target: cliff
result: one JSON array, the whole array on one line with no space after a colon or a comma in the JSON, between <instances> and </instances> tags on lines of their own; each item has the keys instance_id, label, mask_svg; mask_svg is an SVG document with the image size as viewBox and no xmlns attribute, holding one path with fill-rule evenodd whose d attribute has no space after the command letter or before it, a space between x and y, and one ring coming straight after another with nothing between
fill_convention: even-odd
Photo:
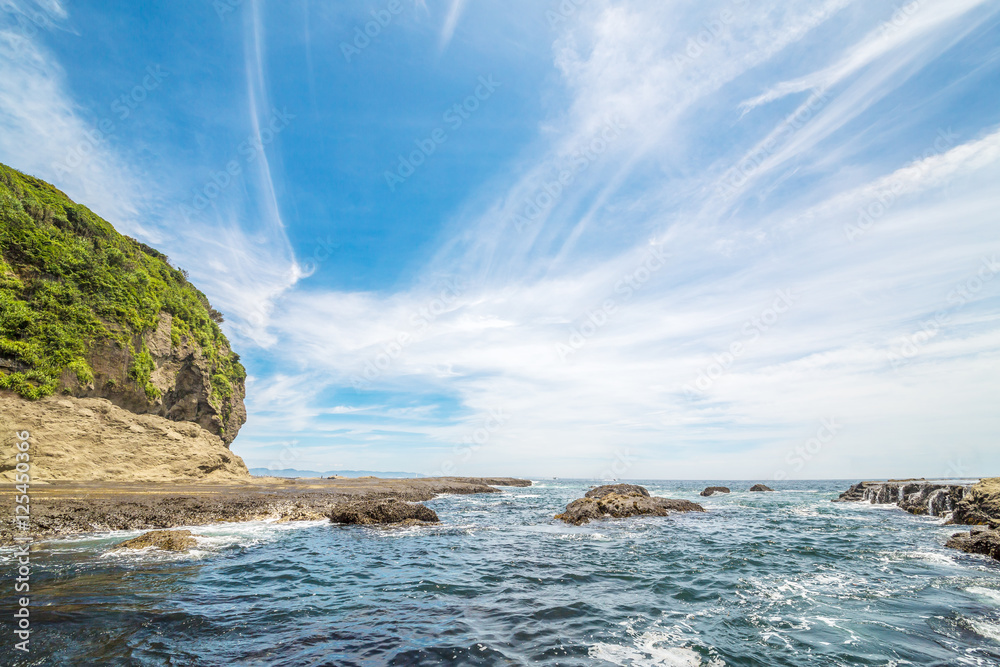
<instances>
[{"instance_id":1,"label":"cliff","mask_svg":"<svg viewBox=\"0 0 1000 667\"><path fill-rule=\"evenodd\" d=\"M77 398L102 398L132 413L158 416L174 422L193 422L229 446L246 420L244 397L245 370L219 327L222 317L189 281L183 271L172 266L165 255L116 231L110 224L47 183L0 164L0 387L32 402L54 394Z\"/></svg>"},{"instance_id":2,"label":"cliff","mask_svg":"<svg viewBox=\"0 0 1000 667\"><path fill-rule=\"evenodd\" d=\"M18 450L14 446L15 432L30 431L31 480L34 485L43 482L166 482L170 483L197 482L226 483L251 479L244 462L229 450L222 439L193 423L172 421L154 414L136 414L113 404L107 399L50 396L33 401L28 401L10 392L0 392L0 477L12 478Z\"/></svg>"}]
</instances>

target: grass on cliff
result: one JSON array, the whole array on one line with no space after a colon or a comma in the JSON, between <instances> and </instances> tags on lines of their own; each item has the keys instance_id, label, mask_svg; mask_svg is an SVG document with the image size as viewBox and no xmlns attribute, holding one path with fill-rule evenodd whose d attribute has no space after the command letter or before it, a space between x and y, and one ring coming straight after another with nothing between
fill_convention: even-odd
<instances>
[{"instance_id":1,"label":"grass on cliff","mask_svg":"<svg viewBox=\"0 0 1000 667\"><path fill-rule=\"evenodd\" d=\"M0 164L0 387L34 400L57 391L63 373L70 370L82 384L94 380L87 353L96 343L114 341L129 352L127 375L152 401L159 393L152 383L153 358L142 346L140 335L156 328L161 310L173 315L171 338L176 347L185 336L197 343L212 366L212 402L218 407L245 378L245 371L219 327L221 316L211 307L205 295L188 282L185 272L171 266L165 255L116 231L110 224L51 185Z\"/></svg>"}]
</instances>

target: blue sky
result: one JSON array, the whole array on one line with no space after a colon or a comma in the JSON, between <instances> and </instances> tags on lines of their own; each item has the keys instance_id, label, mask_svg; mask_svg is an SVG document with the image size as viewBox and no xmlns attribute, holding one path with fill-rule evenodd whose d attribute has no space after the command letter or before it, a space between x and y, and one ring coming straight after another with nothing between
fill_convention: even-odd
<instances>
[{"instance_id":1,"label":"blue sky","mask_svg":"<svg viewBox=\"0 0 1000 667\"><path fill-rule=\"evenodd\" d=\"M983 0L708 2L569 0L333 2L240 0L116 3L58 0L0 1L0 161L53 182L127 233L164 250L227 316L226 330L248 366L248 421L232 448L252 467L399 470L426 473L649 478L840 478L1000 474L1000 220L1000 5Z\"/></svg>"}]
</instances>

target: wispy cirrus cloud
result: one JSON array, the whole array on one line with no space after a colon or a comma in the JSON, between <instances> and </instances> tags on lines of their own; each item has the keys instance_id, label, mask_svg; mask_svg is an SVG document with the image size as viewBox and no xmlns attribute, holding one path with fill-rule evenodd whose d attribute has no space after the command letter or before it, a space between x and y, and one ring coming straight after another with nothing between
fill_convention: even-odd
<instances>
[{"instance_id":1,"label":"wispy cirrus cloud","mask_svg":"<svg viewBox=\"0 0 1000 667\"><path fill-rule=\"evenodd\" d=\"M452 0L445 18L441 31L439 48L443 50L447 47L454 35L455 30L465 8L466 0Z\"/></svg>"}]
</instances>

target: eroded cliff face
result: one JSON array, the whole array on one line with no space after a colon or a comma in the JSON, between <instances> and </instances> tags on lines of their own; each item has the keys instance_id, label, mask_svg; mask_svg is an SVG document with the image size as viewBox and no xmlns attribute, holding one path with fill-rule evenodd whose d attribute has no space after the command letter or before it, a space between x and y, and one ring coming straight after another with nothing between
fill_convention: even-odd
<instances>
[{"instance_id":1,"label":"eroded cliff face","mask_svg":"<svg viewBox=\"0 0 1000 667\"><path fill-rule=\"evenodd\" d=\"M0 478L11 478L15 470L17 449L11 441L17 432L29 431L31 474L32 483L61 481L92 482L207 482L222 483L249 480L250 475L242 459L230 451L220 438L194 423L173 421L154 414L137 414L102 398L47 397L31 402L9 391L0 391Z\"/></svg>"},{"instance_id":2,"label":"eroded cliff face","mask_svg":"<svg viewBox=\"0 0 1000 667\"><path fill-rule=\"evenodd\" d=\"M93 371L93 380L81 383L76 375L70 371L64 372L60 380L64 392L79 398L97 397L107 399L117 406L138 414L154 414L176 422L193 422L221 439L228 447L246 420L245 389L242 381L227 381L220 389L218 377L213 387L213 366L203 348L186 335L172 335L172 315L161 311L157 327L152 331L132 339L133 350L147 350L154 366L149 372L150 384L157 390L153 393L133 379L128 370L135 365L132 351L114 341L107 341L89 350L88 362ZM223 342L218 351L221 356L230 356L229 346Z\"/></svg>"}]
</instances>

